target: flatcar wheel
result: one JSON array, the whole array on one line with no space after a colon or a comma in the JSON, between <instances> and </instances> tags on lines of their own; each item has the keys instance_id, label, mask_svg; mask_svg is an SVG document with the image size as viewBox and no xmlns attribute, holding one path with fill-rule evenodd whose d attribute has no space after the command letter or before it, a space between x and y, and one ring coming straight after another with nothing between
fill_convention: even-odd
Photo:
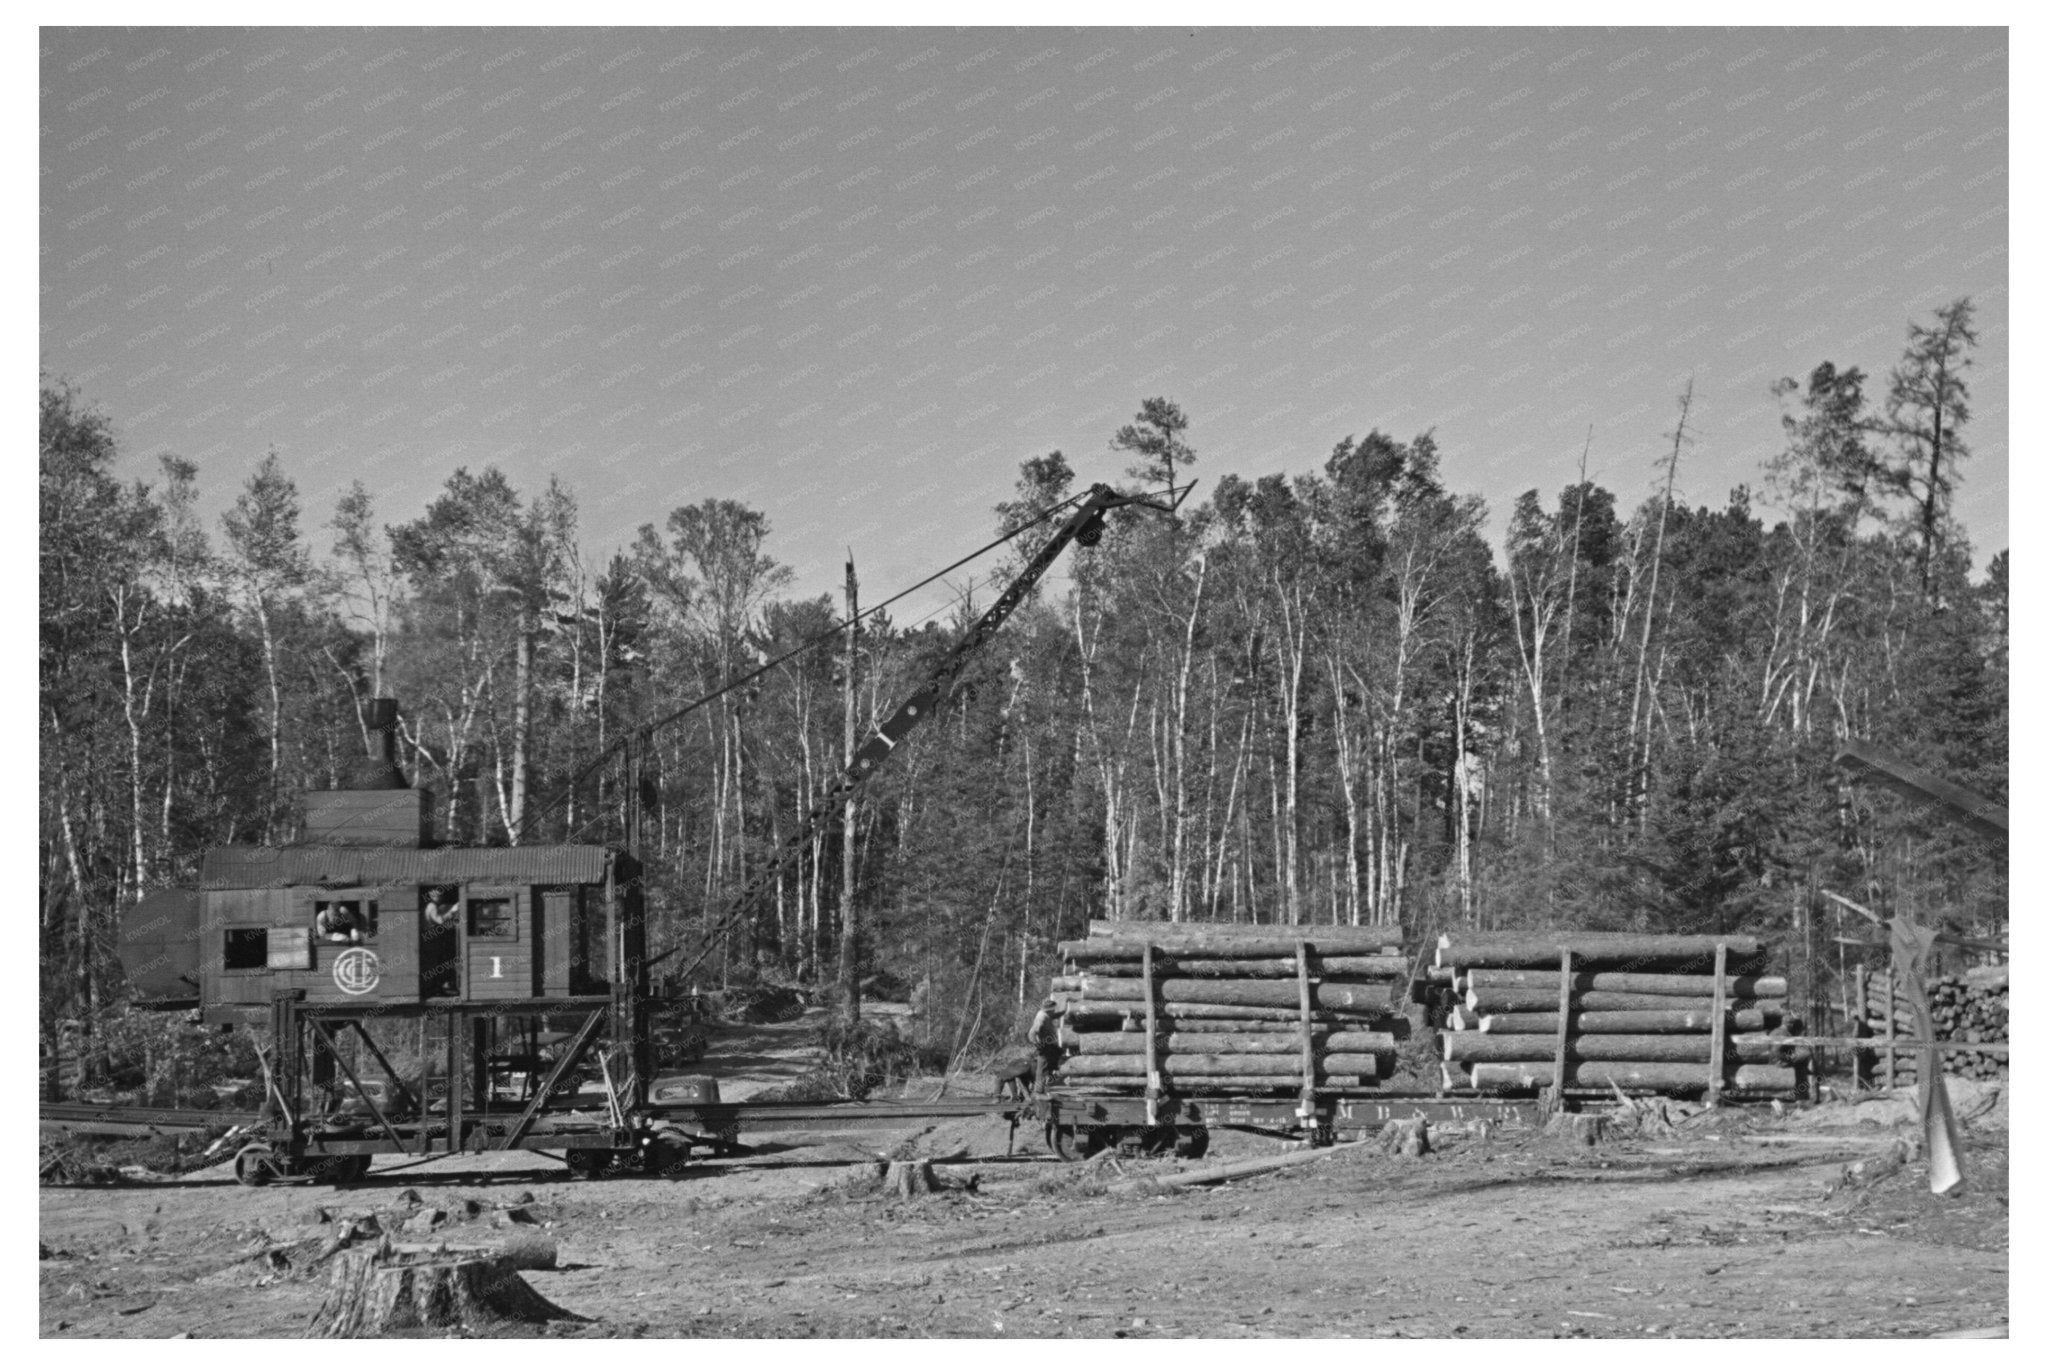
<instances>
[{"instance_id":1,"label":"flatcar wheel","mask_svg":"<svg viewBox=\"0 0 2048 1365\"><path fill-rule=\"evenodd\" d=\"M315 1182L338 1186L355 1183L368 1173L371 1158L364 1153L310 1159L304 1166L304 1173Z\"/></svg>"},{"instance_id":2,"label":"flatcar wheel","mask_svg":"<svg viewBox=\"0 0 2048 1365\"><path fill-rule=\"evenodd\" d=\"M1046 1145L1060 1160L1070 1162L1081 1160L1083 1156L1075 1128L1071 1125L1047 1123L1044 1132Z\"/></svg>"},{"instance_id":3,"label":"flatcar wheel","mask_svg":"<svg viewBox=\"0 0 2048 1365\"><path fill-rule=\"evenodd\" d=\"M677 1174L688 1162L692 1145L688 1136L677 1129L664 1128L656 1130L642 1150L643 1171L652 1176Z\"/></svg>"},{"instance_id":4,"label":"flatcar wheel","mask_svg":"<svg viewBox=\"0 0 2048 1365\"><path fill-rule=\"evenodd\" d=\"M1163 1156L1175 1150L1177 1141L1177 1129L1171 1125L1159 1125L1142 1130L1140 1137L1141 1151L1148 1156Z\"/></svg>"},{"instance_id":5,"label":"flatcar wheel","mask_svg":"<svg viewBox=\"0 0 2048 1365\"><path fill-rule=\"evenodd\" d=\"M1205 1155L1209 1146L1209 1130L1205 1127L1188 1127L1179 1129L1175 1144L1176 1155L1188 1159L1199 1159Z\"/></svg>"},{"instance_id":6,"label":"flatcar wheel","mask_svg":"<svg viewBox=\"0 0 2048 1365\"><path fill-rule=\"evenodd\" d=\"M566 1164L573 1175L584 1178L596 1177L605 1173L612 1165L613 1155L609 1150L593 1148L571 1148L565 1154Z\"/></svg>"},{"instance_id":7,"label":"flatcar wheel","mask_svg":"<svg viewBox=\"0 0 2048 1365\"><path fill-rule=\"evenodd\" d=\"M262 1144L250 1144L240 1150L235 1157L235 1173L237 1181L246 1186L260 1186L268 1184L278 1174L270 1147Z\"/></svg>"}]
</instances>

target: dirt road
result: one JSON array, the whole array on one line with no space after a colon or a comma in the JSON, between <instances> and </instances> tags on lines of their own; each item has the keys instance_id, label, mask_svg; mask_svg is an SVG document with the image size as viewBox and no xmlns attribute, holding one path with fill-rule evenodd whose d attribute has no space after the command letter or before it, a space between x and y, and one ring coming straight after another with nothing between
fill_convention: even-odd
<instances>
[{"instance_id":1,"label":"dirt road","mask_svg":"<svg viewBox=\"0 0 2048 1365\"><path fill-rule=\"evenodd\" d=\"M1239 1183L1175 1194L1106 1192L1120 1177L1180 1168L1176 1161L1058 1165L1027 1135L1007 1160L1003 1124L859 1136L833 1147L772 1144L752 1159L702 1163L674 1181L571 1181L558 1164L526 1155L463 1158L405 1171L381 1159L371 1180L353 1189L235 1187L224 1175L126 1188L42 1190L41 1332L46 1336L296 1335L322 1298L321 1277L276 1270L260 1249L307 1236L317 1211L388 1207L409 1188L432 1206L532 1197L526 1211L559 1241L561 1268L526 1275L546 1298L594 1322L551 1326L552 1335L1184 1337L1914 1336L1999 1328L2008 1320L2004 1126L1971 1131L1972 1182L1960 1198L1928 1195L1923 1162L1872 1185L1837 1188L1845 1164L1883 1152L1898 1114L1869 1110L1703 1118L1673 1133L1577 1148L1538 1133L1440 1134L1438 1152L1416 1160L1360 1149ZM955 1190L905 1203L880 1194L848 1157L898 1144L930 1152L967 1148L969 1159L940 1168ZM1282 1149L1266 1138L1225 1134L1208 1161Z\"/></svg>"}]
</instances>

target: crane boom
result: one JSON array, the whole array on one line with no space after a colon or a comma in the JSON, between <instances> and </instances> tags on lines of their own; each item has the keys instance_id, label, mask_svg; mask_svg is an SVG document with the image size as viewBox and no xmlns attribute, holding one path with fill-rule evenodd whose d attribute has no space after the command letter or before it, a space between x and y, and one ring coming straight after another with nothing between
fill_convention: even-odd
<instances>
[{"instance_id":1,"label":"crane boom","mask_svg":"<svg viewBox=\"0 0 2048 1365\"><path fill-rule=\"evenodd\" d=\"M1154 502L1098 483L995 601L968 629L924 682L857 748L849 765L819 797L795 832L780 846L764 868L739 891L724 913L713 923L701 948L680 973L685 977L695 970L726 936L767 895L788 866L843 809L859 788L920 723L939 707L969 661L1014 612L1071 542L1091 546L1099 541L1108 510L1133 505L1173 513L1193 486L1191 482L1171 491L1171 502ZM673 948L648 961L649 968L679 951Z\"/></svg>"},{"instance_id":2,"label":"crane boom","mask_svg":"<svg viewBox=\"0 0 2048 1365\"><path fill-rule=\"evenodd\" d=\"M1890 752L1852 737L1844 737L1834 762L1854 774L1868 778L1925 807L1957 821L1981 836L1994 839L2009 837L2008 809L1983 796L1904 762Z\"/></svg>"}]
</instances>

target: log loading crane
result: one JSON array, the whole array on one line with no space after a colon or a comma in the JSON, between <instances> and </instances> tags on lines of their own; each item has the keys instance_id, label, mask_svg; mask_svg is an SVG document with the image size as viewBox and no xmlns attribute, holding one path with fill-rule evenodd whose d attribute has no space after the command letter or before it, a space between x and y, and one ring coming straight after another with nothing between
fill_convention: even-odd
<instances>
[{"instance_id":1,"label":"log loading crane","mask_svg":"<svg viewBox=\"0 0 2048 1365\"><path fill-rule=\"evenodd\" d=\"M305 793L306 842L286 847L227 846L204 853L197 886L154 892L123 915L119 951L138 1004L199 1011L204 1022L259 1030L265 1100L250 1113L45 1103L45 1130L130 1134L230 1127L241 1181L360 1179L374 1155L426 1157L493 1150L548 1151L585 1174L619 1167L657 1173L701 1147L730 1147L744 1118L771 1119L781 1126L1003 1114L1015 1121L1021 1104L853 1105L722 1104L709 1086L656 1096L651 969L674 951L649 958L638 863L629 849L577 844L439 848L428 836L426 792L409 786L394 762L395 702L377 698L367 716L371 753L354 765L343 790ZM794 833L712 924L679 976L687 979L891 754L945 699L965 668L1071 544L1097 545L1110 511L1128 507L1175 513L1192 484L1153 500L1095 484L926 679L867 739ZM392 1039L413 1043L409 1058Z\"/></svg>"}]
</instances>

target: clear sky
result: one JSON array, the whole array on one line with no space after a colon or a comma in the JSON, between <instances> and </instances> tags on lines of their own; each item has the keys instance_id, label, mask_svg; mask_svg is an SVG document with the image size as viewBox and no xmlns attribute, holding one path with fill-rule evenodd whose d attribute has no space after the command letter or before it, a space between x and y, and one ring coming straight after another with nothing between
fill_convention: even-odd
<instances>
[{"instance_id":1,"label":"clear sky","mask_svg":"<svg viewBox=\"0 0 2048 1365\"><path fill-rule=\"evenodd\" d=\"M1717 505L1781 443L1771 381L1829 360L1883 375L1903 350L1907 323L1964 294L1980 305L1970 458L1956 505L1982 560L2007 544L2008 53L2004 30L569 30L475 31L43 30L39 358L110 415L135 477L167 451L199 462L210 524L267 448L278 449L317 527L352 478L368 483L386 522L413 517L456 467L496 464L524 491L558 474L580 499L585 548L601 556L680 503L731 497L764 511L802 593L836 591L850 545L870 602L985 542L1022 459L1063 449L1084 484L1123 472L1106 440L1147 395L1171 396L1190 414L1200 476L1311 471L1346 434L1436 432L1448 486L1488 498L1496 537L1516 494L1573 480L1591 426L1589 472L1631 508L1651 491L1688 375L1698 394L1678 485L1689 500Z\"/></svg>"}]
</instances>

